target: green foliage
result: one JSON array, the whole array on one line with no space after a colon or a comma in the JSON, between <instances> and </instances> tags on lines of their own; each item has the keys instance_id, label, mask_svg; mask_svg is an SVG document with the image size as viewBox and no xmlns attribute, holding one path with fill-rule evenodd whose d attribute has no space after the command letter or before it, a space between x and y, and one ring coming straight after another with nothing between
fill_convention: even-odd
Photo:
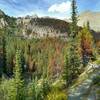
<instances>
[{"instance_id":1,"label":"green foliage","mask_svg":"<svg viewBox=\"0 0 100 100\"><path fill-rule=\"evenodd\" d=\"M3 17L6 21L8 23L9 27L14 28L16 27L16 18L7 16L8 15L4 15Z\"/></svg>"},{"instance_id":2,"label":"green foliage","mask_svg":"<svg viewBox=\"0 0 100 100\"><path fill-rule=\"evenodd\" d=\"M15 81L15 79L13 78L8 80L8 79L2 79L2 81L0 85L0 98L1 98L1 100L25 100L25 94L24 93L25 93L25 90L23 88L20 88L21 85L18 87ZM20 88L20 89L19 89ZM20 91L19 90L20 90ZM23 95L22 95L23 94Z\"/></svg>"},{"instance_id":3,"label":"green foliage","mask_svg":"<svg viewBox=\"0 0 100 100\"><path fill-rule=\"evenodd\" d=\"M16 61L15 65L14 76L16 89L16 100L23 100L24 98L24 82L22 78L22 67L21 56L21 52L22 51L18 50L16 52L16 60L14 61Z\"/></svg>"},{"instance_id":4,"label":"green foliage","mask_svg":"<svg viewBox=\"0 0 100 100\"><path fill-rule=\"evenodd\" d=\"M21 69L22 65L21 64L21 59L20 52L21 51L17 50L16 55L16 63L14 73L14 78L7 80L2 80L2 84L1 85L3 88L2 87L0 91L2 96L3 96L2 99L4 98L4 100L24 100L25 96L24 95L24 85L22 77L22 76L21 72L22 74Z\"/></svg>"},{"instance_id":5,"label":"green foliage","mask_svg":"<svg viewBox=\"0 0 100 100\"><path fill-rule=\"evenodd\" d=\"M100 65L100 59L98 59L97 61L96 59L96 64L99 65Z\"/></svg>"},{"instance_id":6,"label":"green foliage","mask_svg":"<svg viewBox=\"0 0 100 100\"><path fill-rule=\"evenodd\" d=\"M14 83L14 79L9 79L11 80L2 80L1 84L0 85L0 98L2 98L2 100L16 100L16 91L15 93L16 89L14 85L15 81Z\"/></svg>"},{"instance_id":7,"label":"green foliage","mask_svg":"<svg viewBox=\"0 0 100 100\"><path fill-rule=\"evenodd\" d=\"M49 80L45 79L43 79L43 84L42 82L43 87L42 90L43 88L43 93L44 99L48 93L49 93L51 89L51 84L50 86Z\"/></svg>"},{"instance_id":8,"label":"green foliage","mask_svg":"<svg viewBox=\"0 0 100 100\"><path fill-rule=\"evenodd\" d=\"M46 100L67 100L67 98L66 93L57 91L53 91L55 92L50 92L47 96Z\"/></svg>"},{"instance_id":9,"label":"green foliage","mask_svg":"<svg viewBox=\"0 0 100 100\"><path fill-rule=\"evenodd\" d=\"M66 83L67 87L70 85L71 85L73 79L74 79L78 76L80 67L81 65L81 60L78 50L78 46L79 46L77 42L77 31L78 33L77 24L77 18L76 7L77 9L76 5L76 1L74 0L72 0L72 18L71 31L70 35L68 39L68 43L67 48L65 60L64 72L64 76L63 74L65 81L66 79Z\"/></svg>"},{"instance_id":10,"label":"green foliage","mask_svg":"<svg viewBox=\"0 0 100 100\"><path fill-rule=\"evenodd\" d=\"M35 79L33 79L31 83L30 82L27 88L28 90L27 97L25 97L29 100L34 100L32 99L37 100L44 100L44 99L50 90L49 83L48 85L47 81L40 79L42 80L38 80L36 77Z\"/></svg>"},{"instance_id":11,"label":"green foliage","mask_svg":"<svg viewBox=\"0 0 100 100\"><path fill-rule=\"evenodd\" d=\"M8 35L8 37L6 39L7 43L6 41L6 49L7 53L6 51L7 64L7 68L9 68L9 72L12 73L13 68L15 65L15 56L17 47L20 48L21 52L22 51L21 55L22 53L21 59L23 60L23 64L22 68L25 64L27 68L26 72L27 71L33 72L37 72L39 78L42 75L44 75L44 77L48 76L52 76L51 77L56 75L56 69L55 71L57 64L55 67L55 63L58 63L59 69L63 68L63 66L64 52L63 54L65 47L65 41L58 39L51 38L50 40L50 38L46 39L34 39L30 40L19 37L12 36ZM30 52L29 49L29 44L30 46ZM61 75L61 72L58 74ZM52 73L55 72L54 74Z\"/></svg>"},{"instance_id":12,"label":"green foliage","mask_svg":"<svg viewBox=\"0 0 100 100\"><path fill-rule=\"evenodd\" d=\"M64 89L66 84L64 80L62 79L57 79L52 85L52 90L54 91L59 90L57 91L62 91L62 89Z\"/></svg>"},{"instance_id":13,"label":"green foliage","mask_svg":"<svg viewBox=\"0 0 100 100\"><path fill-rule=\"evenodd\" d=\"M72 0L72 14L71 18L72 22L71 25L71 36L74 37L78 34L78 28L77 24L78 20L77 17L78 19L77 12L76 0Z\"/></svg>"},{"instance_id":14,"label":"green foliage","mask_svg":"<svg viewBox=\"0 0 100 100\"><path fill-rule=\"evenodd\" d=\"M94 44L93 37L91 33L88 25L86 26L84 26L82 30L79 32L78 37L80 45L80 48L82 49L80 49L82 57L83 62L82 60L83 64L83 66L86 66L90 59L94 59L95 61L95 53L94 55L95 52L93 51L96 51L94 48L95 45Z\"/></svg>"},{"instance_id":15,"label":"green foliage","mask_svg":"<svg viewBox=\"0 0 100 100\"><path fill-rule=\"evenodd\" d=\"M30 84L29 82L28 89L28 94L27 99L30 100L42 100L43 98L42 89L41 84L38 84L38 81L36 77L35 80L34 78Z\"/></svg>"},{"instance_id":16,"label":"green foliage","mask_svg":"<svg viewBox=\"0 0 100 100\"><path fill-rule=\"evenodd\" d=\"M16 55L16 63L14 73L14 78L12 78L8 80L9 79L3 80L2 78L2 81L0 91L0 96L2 96L2 100L25 100L24 91L24 85L21 72L21 61L20 52L21 51L17 50Z\"/></svg>"},{"instance_id":17,"label":"green foliage","mask_svg":"<svg viewBox=\"0 0 100 100\"><path fill-rule=\"evenodd\" d=\"M2 43L3 53L3 72L6 73L7 73L6 66L6 39L4 35L2 41L3 45Z\"/></svg>"},{"instance_id":18,"label":"green foliage","mask_svg":"<svg viewBox=\"0 0 100 100\"><path fill-rule=\"evenodd\" d=\"M85 53L89 52L89 54L92 50L91 51L92 45L92 37L90 34L90 30L89 23L87 23L87 27L84 27L81 31L79 35L80 36L77 36L78 32L78 28L77 23L78 19L77 14L77 10L76 1L72 0L72 16L71 18L72 20L70 32L67 43L66 44L66 40L62 40L59 38L49 38L49 37L38 39L37 38L29 39L24 37L20 37L23 30L21 30L23 23L21 23L18 27L16 24L16 18L12 18L3 14L4 19L6 20L9 26L2 29L0 29L0 68L2 65L4 69L5 70L3 71L8 73L8 77L4 74L5 79L2 79L0 86L0 98L3 100L66 100L67 98L66 86L68 87L67 88L72 84L73 80L77 78L80 73L82 59L81 61L81 53L79 52L80 44L79 42L81 41L81 45L82 47L84 43L86 48L87 46L89 51L85 51ZM60 33L66 32L66 28L69 28L69 24L67 27L67 23L60 20L47 18L40 18L36 24L39 24L39 26L45 26L51 27L51 23L53 23L53 28L58 30L58 32L62 32ZM94 78L94 84L98 84L100 78L98 76L95 80ZM30 34L32 30L28 29L27 30L27 35L31 35ZM33 24L34 20L33 18L29 23ZM83 44L83 40L87 40L89 41L85 41ZM59 78L62 78L63 75L64 80ZM32 78L32 75L34 75L34 78ZM85 60L87 61L86 57ZM53 30L50 31L53 32Z\"/></svg>"},{"instance_id":19,"label":"green foliage","mask_svg":"<svg viewBox=\"0 0 100 100\"><path fill-rule=\"evenodd\" d=\"M67 50L67 54L65 59L65 63L64 76L65 81L66 79L67 86L71 85L73 79L75 79L79 74L79 70L81 66L81 62L80 57L78 53L73 46L71 48L70 46Z\"/></svg>"},{"instance_id":20,"label":"green foliage","mask_svg":"<svg viewBox=\"0 0 100 100\"><path fill-rule=\"evenodd\" d=\"M100 86L100 75L96 76L93 80L93 84L96 85Z\"/></svg>"},{"instance_id":21,"label":"green foliage","mask_svg":"<svg viewBox=\"0 0 100 100\"><path fill-rule=\"evenodd\" d=\"M51 88L51 89L47 95L45 100L66 100L67 98L67 93L65 87L65 83L63 79L60 79L56 80L56 81L52 83Z\"/></svg>"}]
</instances>

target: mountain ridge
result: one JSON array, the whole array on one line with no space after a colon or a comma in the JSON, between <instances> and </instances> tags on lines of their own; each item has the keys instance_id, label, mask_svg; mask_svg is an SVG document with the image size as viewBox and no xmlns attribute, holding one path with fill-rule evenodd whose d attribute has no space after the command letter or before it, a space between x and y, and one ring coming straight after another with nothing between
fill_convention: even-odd
<instances>
[{"instance_id":1,"label":"mountain ridge","mask_svg":"<svg viewBox=\"0 0 100 100\"><path fill-rule=\"evenodd\" d=\"M27 38L28 37L30 38L35 37L37 38L49 36L50 37L61 37L65 38L67 37L70 30L69 31L70 27L70 22L67 22L64 20L54 18L46 17L38 17L37 15L35 16L28 16L30 15L23 17L17 17L19 18L10 17L4 13L5 12L0 11L1 12L0 19L0 28L7 27L11 28L10 29L10 32L20 36L23 36ZM94 39L100 40L100 32L98 32L92 31L93 35L96 38ZM89 12L86 13L90 15L91 12L87 11ZM84 14L83 12L83 14L82 17ZM13 28L13 32L12 30Z\"/></svg>"},{"instance_id":2,"label":"mountain ridge","mask_svg":"<svg viewBox=\"0 0 100 100\"><path fill-rule=\"evenodd\" d=\"M79 16L78 26L79 24L79 26L83 26L86 22L87 24L87 21L89 21L91 29L93 29L95 31L100 32L100 12L99 12L86 11L82 12Z\"/></svg>"}]
</instances>

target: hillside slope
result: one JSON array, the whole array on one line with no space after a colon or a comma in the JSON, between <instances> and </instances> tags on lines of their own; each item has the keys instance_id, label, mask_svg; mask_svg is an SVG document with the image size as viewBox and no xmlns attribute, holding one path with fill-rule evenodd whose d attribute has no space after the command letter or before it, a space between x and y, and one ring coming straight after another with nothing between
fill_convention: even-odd
<instances>
[{"instance_id":1,"label":"hillside slope","mask_svg":"<svg viewBox=\"0 0 100 100\"><path fill-rule=\"evenodd\" d=\"M58 37L67 38L68 34L70 30L70 24L67 22L63 20L53 18L45 17L41 17L41 18L37 16L30 16L15 18L11 17L7 15L2 11L0 9L0 29L2 29L6 27L6 29L8 29L10 34L13 34L25 37L28 38L26 37L30 38L35 37L37 38L49 36L50 37ZM95 39L95 40L99 41L100 39L100 32L98 32L92 31L93 35ZM87 18L86 14L85 14L80 15L85 17L79 17L84 19L82 20L84 20L86 16ZM100 23L98 23L96 27L99 27L100 25L99 25ZM83 25L82 23L83 21L81 23L81 20L78 22ZM95 19L98 20L98 21L95 22L99 22L99 20L100 19ZM86 13L90 15L92 14L88 13ZM92 22L93 21L91 21L90 26Z\"/></svg>"},{"instance_id":2,"label":"hillside slope","mask_svg":"<svg viewBox=\"0 0 100 100\"><path fill-rule=\"evenodd\" d=\"M85 22L86 23L88 20L90 23L91 30L92 29L96 31L99 31L100 33L100 12L96 12L86 11L84 12L79 15L79 19L78 24L79 26L83 26Z\"/></svg>"},{"instance_id":3,"label":"hillside slope","mask_svg":"<svg viewBox=\"0 0 100 100\"><path fill-rule=\"evenodd\" d=\"M19 29L21 26L23 36L24 35L28 35L38 37L50 36L51 37L57 36L57 37L61 36L62 37L66 37L69 30L69 25L68 23L64 21L59 19L50 18L44 17L46 18L31 17L30 16L28 17L18 18L17 21L17 25L20 26Z\"/></svg>"},{"instance_id":4,"label":"hillside slope","mask_svg":"<svg viewBox=\"0 0 100 100\"><path fill-rule=\"evenodd\" d=\"M0 27L1 29L5 27L10 27L14 28L16 25L16 18L12 17L11 17L7 15L1 10L0 11Z\"/></svg>"}]
</instances>

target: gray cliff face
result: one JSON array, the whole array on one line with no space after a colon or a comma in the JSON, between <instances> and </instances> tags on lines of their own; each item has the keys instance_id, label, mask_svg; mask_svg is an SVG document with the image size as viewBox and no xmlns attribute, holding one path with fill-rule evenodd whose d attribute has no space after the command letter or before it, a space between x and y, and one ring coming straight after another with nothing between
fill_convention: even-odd
<instances>
[{"instance_id":1,"label":"gray cliff face","mask_svg":"<svg viewBox=\"0 0 100 100\"><path fill-rule=\"evenodd\" d=\"M30 35L28 36L41 37L48 36L53 37L57 36L55 37L61 37L59 36L64 37L68 36L67 35L67 31L68 23L62 20L50 18L45 18L31 17L26 18L27 17L23 18L19 18L18 17L17 22L18 27L19 25L23 27L21 27L22 29L22 34L25 36Z\"/></svg>"},{"instance_id":2,"label":"gray cliff face","mask_svg":"<svg viewBox=\"0 0 100 100\"><path fill-rule=\"evenodd\" d=\"M8 25L8 24L4 18L5 15L3 11L0 10L0 28L3 28Z\"/></svg>"},{"instance_id":3,"label":"gray cliff face","mask_svg":"<svg viewBox=\"0 0 100 100\"><path fill-rule=\"evenodd\" d=\"M4 18L0 18L0 28L3 28L9 24L5 21L5 19Z\"/></svg>"}]
</instances>

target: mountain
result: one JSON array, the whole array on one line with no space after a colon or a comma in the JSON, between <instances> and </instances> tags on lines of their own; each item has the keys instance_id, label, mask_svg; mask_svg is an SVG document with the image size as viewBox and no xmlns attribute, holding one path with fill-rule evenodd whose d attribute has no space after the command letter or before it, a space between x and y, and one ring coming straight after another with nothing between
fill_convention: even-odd
<instances>
[{"instance_id":1,"label":"mountain","mask_svg":"<svg viewBox=\"0 0 100 100\"><path fill-rule=\"evenodd\" d=\"M28 15L24 17L20 17L16 18L10 17L4 13L2 12L4 11L0 11L0 29L4 28L5 27L10 29L10 32L15 34L18 35L31 38L34 37L40 37L38 38L47 36L52 37L67 37L67 36L69 29L69 23L66 22L62 20L53 18L45 17L39 17L36 15L30 16Z\"/></svg>"},{"instance_id":2,"label":"mountain","mask_svg":"<svg viewBox=\"0 0 100 100\"><path fill-rule=\"evenodd\" d=\"M2 29L6 27L6 28L9 34L13 34L24 37L29 38L35 37L37 38L49 36L50 37L60 37L65 38L67 37L70 30L69 30L70 25L69 23L71 22L67 22L63 20L47 17L38 17L37 15L29 16L14 18L15 17L10 17L4 13L4 12L0 10L0 29ZM90 17L91 20L93 19L90 16L93 14L90 12L85 12L81 14L79 18L80 18L79 25L84 25L81 23L84 23L85 19L89 17ZM100 40L100 32L98 32L92 31L93 35L94 36L96 40ZM96 15L96 22L94 19L95 24L96 23L100 21ZM99 23L93 26L98 27L100 27ZM90 23L90 25L92 25L91 23L94 23L91 21L89 19ZM97 12L96 14L99 16L99 15ZM95 14L92 15L95 17ZM83 15L83 19L82 21L82 17Z\"/></svg>"},{"instance_id":3,"label":"mountain","mask_svg":"<svg viewBox=\"0 0 100 100\"><path fill-rule=\"evenodd\" d=\"M0 12L0 16L4 16L5 14L1 9Z\"/></svg>"},{"instance_id":4,"label":"mountain","mask_svg":"<svg viewBox=\"0 0 100 100\"><path fill-rule=\"evenodd\" d=\"M84 12L79 15L79 19L78 24L79 26L83 26L85 22L86 23L88 20L90 23L91 30L92 29L95 31L99 31L100 33L100 12L84 11L86 12Z\"/></svg>"},{"instance_id":5,"label":"mountain","mask_svg":"<svg viewBox=\"0 0 100 100\"><path fill-rule=\"evenodd\" d=\"M7 28L12 28L16 27L16 18L12 17L11 17L7 15L1 10L0 11L0 29L2 29L6 27Z\"/></svg>"},{"instance_id":6,"label":"mountain","mask_svg":"<svg viewBox=\"0 0 100 100\"><path fill-rule=\"evenodd\" d=\"M4 12L0 10L0 28L2 28L8 25L7 21L5 20L5 16Z\"/></svg>"},{"instance_id":7,"label":"mountain","mask_svg":"<svg viewBox=\"0 0 100 100\"><path fill-rule=\"evenodd\" d=\"M66 22L62 20L58 19L51 18L47 17L42 17L40 18L36 16L37 17L32 16L34 17L27 16L27 17L18 18L17 21L17 25L21 27L18 27L22 29L22 33L24 36L28 36L41 37L48 36L53 37L57 36L56 37L62 36L60 37L66 37L67 34L69 29L69 23Z\"/></svg>"}]
</instances>

